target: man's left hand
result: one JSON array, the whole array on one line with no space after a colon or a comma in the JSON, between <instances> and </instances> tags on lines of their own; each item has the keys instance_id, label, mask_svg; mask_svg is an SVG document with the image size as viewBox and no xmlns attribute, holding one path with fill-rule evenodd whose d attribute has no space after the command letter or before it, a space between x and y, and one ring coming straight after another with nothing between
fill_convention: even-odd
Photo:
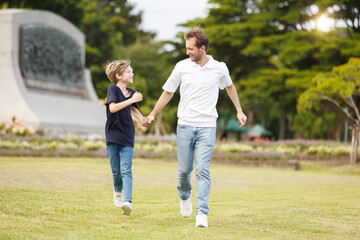
<instances>
[{"instance_id":1,"label":"man's left hand","mask_svg":"<svg viewBox=\"0 0 360 240\"><path fill-rule=\"evenodd\" d=\"M242 112L238 112L237 115L238 121L240 125L240 128L244 126L245 125L247 120L247 116Z\"/></svg>"}]
</instances>

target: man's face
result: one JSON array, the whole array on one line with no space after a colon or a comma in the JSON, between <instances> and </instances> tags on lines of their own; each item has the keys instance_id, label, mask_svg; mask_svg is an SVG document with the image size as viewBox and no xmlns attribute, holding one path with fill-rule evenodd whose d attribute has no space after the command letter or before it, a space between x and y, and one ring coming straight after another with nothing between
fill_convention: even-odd
<instances>
[{"instance_id":1,"label":"man's face","mask_svg":"<svg viewBox=\"0 0 360 240\"><path fill-rule=\"evenodd\" d=\"M201 48L197 48L195 44L196 44L196 38L191 38L186 40L186 54L190 56L190 60L196 62L198 62L201 58L204 53L204 51L205 47L203 45Z\"/></svg>"}]
</instances>

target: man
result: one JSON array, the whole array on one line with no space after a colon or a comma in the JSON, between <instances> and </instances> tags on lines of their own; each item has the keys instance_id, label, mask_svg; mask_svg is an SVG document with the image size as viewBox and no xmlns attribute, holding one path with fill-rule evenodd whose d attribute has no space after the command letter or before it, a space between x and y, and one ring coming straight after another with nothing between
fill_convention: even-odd
<instances>
[{"instance_id":1,"label":"man","mask_svg":"<svg viewBox=\"0 0 360 240\"><path fill-rule=\"evenodd\" d=\"M245 125L247 118L243 112L241 107L236 89L232 82L226 64L213 59L210 55L206 55L206 51L209 45L209 39L200 28L195 28L185 33L186 47L186 53L190 58L178 62L163 87L163 92L160 97L153 110L144 121L142 125L147 126L153 121L156 115L170 101L179 85L180 85L180 100L178 108L177 142L178 174L178 192L180 199L180 212L184 217L188 217L192 214L191 193L192 188L191 181L191 174L195 160L196 186L197 186L196 197L196 227L208 227L207 215L209 210L208 203L211 182L209 168L212 151L214 147L216 138L216 122L218 115L216 109L216 105L219 93L219 89L225 88L237 111L237 117L241 127Z\"/></svg>"}]
</instances>

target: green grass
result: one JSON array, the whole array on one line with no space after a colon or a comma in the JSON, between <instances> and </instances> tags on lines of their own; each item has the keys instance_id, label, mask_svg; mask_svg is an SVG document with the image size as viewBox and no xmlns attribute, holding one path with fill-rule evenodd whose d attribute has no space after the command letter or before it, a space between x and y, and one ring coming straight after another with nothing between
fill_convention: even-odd
<instances>
[{"instance_id":1,"label":"green grass","mask_svg":"<svg viewBox=\"0 0 360 240\"><path fill-rule=\"evenodd\" d=\"M287 169L261 168L246 168L238 166L215 164L211 165L212 184L209 208L209 229L195 228L195 216L185 219L179 214L179 201L176 188L177 180L177 161L163 161L134 159L133 172L134 177L133 198L133 211L131 216L126 216L112 203L112 177L107 159L81 158L15 158L1 157L0 162L0 239L223 239L360 239L360 175L359 166L326 168L307 165L300 172ZM195 206L195 193L191 199ZM195 187L195 180L193 175L193 183Z\"/></svg>"}]
</instances>

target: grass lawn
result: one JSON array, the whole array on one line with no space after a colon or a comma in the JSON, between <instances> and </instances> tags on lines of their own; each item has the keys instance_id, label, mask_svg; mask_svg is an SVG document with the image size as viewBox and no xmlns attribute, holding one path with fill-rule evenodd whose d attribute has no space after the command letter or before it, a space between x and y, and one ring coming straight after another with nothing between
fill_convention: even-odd
<instances>
[{"instance_id":1,"label":"grass lawn","mask_svg":"<svg viewBox=\"0 0 360 240\"><path fill-rule=\"evenodd\" d=\"M211 165L212 184L209 207L209 228L195 228L195 214L185 220L180 214L176 185L177 181L177 161L165 161L134 159L133 168L134 181L133 194L133 211L131 216L123 216L121 210L115 207L112 201L112 179L108 159L80 158L18 158L0 157L0 239L214 239L218 240L229 239L360 239L360 166L323 168L314 168L307 165L299 171L287 169L261 168L247 168L238 166L215 164ZM195 204L195 193L191 201ZM193 175L193 187L196 180Z\"/></svg>"}]
</instances>

